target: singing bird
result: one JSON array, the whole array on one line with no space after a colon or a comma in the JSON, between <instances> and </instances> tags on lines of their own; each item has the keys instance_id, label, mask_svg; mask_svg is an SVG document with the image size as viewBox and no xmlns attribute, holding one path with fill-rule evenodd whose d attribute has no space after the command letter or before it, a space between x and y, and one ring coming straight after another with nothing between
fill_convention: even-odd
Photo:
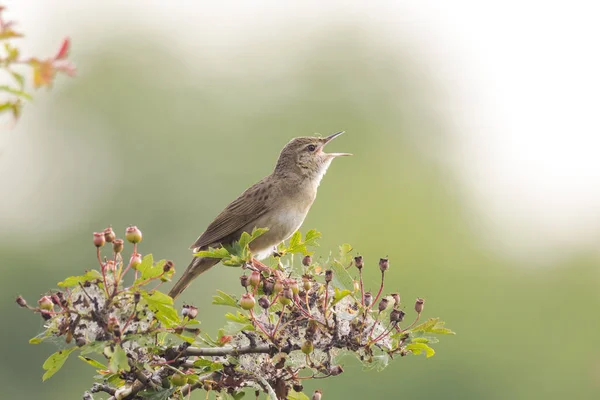
<instances>
[{"instance_id":1,"label":"singing bird","mask_svg":"<svg viewBox=\"0 0 600 400\"><path fill-rule=\"evenodd\" d=\"M292 139L282 150L273 172L245 191L219 214L200 237L189 247L194 253L212 247L230 244L238 240L244 232L251 233L254 228L268 228L268 231L251 242L249 248L254 258L263 259L272 254L277 245L290 237L302 224L316 197L318 187L333 159L339 156L347 156L352 155L347 153L324 153L324 146L344 132L338 132L327 137L300 137ZM169 293L172 298L176 298L195 278L218 263L220 259L200 257L195 257Z\"/></svg>"}]
</instances>

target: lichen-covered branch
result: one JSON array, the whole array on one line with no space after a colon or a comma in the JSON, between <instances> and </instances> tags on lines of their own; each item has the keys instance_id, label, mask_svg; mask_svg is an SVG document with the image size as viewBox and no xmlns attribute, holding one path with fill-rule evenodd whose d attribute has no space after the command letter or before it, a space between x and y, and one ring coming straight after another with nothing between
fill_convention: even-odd
<instances>
[{"instance_id":1,"label":"lichen-covered branch","mask_svg":"<svg viewBox=\"0 0 600 400\"><path fill-rule=\"evenodd\" d=\"M201 255L221 258L221 263L244 268L239 296L217 290L212 304L227 307L226 325L213 337L199 330L198 308L185 304L179 313L174 307L173 299L158 290L161 284L170 280L176 274L173 262L165 260L155 261L152 255L143 256L138 252L143 233L133 226L126 229L125 238L132 246L131 255L124 256L124 242L109 228L94 234L95 261L98 266L82 275L69 277L58 284L60 291L51 291L39 299L37 306L29 306L21 296L16 300L19 305L41 315L45 322L45 330L30 342L38 343L51 336L61 336L72 346L51 355L44 365L46 380L58 371L71 352L79 351L84 361L96 367L102 378L83 397L90 400L95 392L104 392L119 400L151 398L182 399L193 390L213 391L238 398L246 390L263 392L276 399L286 399L292 394L295 399L309 398L302 393L304 380L329 378L344 373L339 358L352 354L370 368L380 370L397 355L424 354L428 357L435 353L430 344L438 342L434 335L454 333L435 317L417 325L424 310L424 299L418 299L412 304L413 319L405 322L405 308L398 293L385 294L383 288L390 261L382 258L378 264L382 279L376 297L365 291L361 271L369 265L359 256L353 257L351 246L343 245L335 258L313 260L308 251L321 234L310 230L303 238L298 231L266 265L253 259L247 244L261 235L262 229L243 237L235 247L205 250ZM293 254L304 255L301 263L293 264ZM320 398L320 391L312 398Z\"/></svg>"}]
</instances>

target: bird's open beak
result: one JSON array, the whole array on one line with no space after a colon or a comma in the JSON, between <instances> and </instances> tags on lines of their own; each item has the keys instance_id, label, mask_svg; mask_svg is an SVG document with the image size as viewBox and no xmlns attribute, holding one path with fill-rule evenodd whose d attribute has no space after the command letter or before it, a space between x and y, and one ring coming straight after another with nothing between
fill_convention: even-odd
<instances>
[{"instance_id":1,"label":"bird's open beak","mask_svg":"<svg viewBox=\"0 0 600 400\"><path fill-rule=\"evenodd\" d=\"M336 133L335 133L326 137L324 142L323 147L328 143L337 137L345 133L345 131L341 131ZM353 154L347 153L326 153L328 156L333 157L346 156L350 156Z\"/></svg>"}]
</instances>

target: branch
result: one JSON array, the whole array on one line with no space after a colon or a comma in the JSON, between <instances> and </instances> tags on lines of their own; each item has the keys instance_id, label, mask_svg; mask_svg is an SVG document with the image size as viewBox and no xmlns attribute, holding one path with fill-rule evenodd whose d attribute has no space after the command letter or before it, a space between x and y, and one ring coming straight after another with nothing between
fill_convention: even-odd
<instances>
[{"instance_id":1,"label":"branch","mask_svg":"<svg viewBox=\"0 0 600 400\"><path fill-rule=\"evenodd\" d=\"M206 348L188 347L183 353L184 356L207 356L211 357L224 356L237 356L245 354L257 354L261 353L266 354L274 354L278 352L290 353L291 351L298 350L300 347L296 345L289 345L279 348L270 344L263 344L255 346L250 345L236 348L228 346L226 347Z\"/></svg>"}]
</instances>

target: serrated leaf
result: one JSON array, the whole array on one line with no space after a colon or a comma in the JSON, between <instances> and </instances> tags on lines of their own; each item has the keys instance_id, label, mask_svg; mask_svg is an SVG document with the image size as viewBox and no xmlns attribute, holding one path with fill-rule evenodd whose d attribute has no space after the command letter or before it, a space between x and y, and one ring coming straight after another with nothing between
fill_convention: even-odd
<instances>
[{"instance_id":1,"label":"serrated leaf","mask_svg":"<svg viewBox=\"0 0 600 400\"><path fill-rule=\"evenodd\" d=\"M250 322L250 321L249 317L244 314L240 313L242 312L237 312L236 314L228 313L225 316L225 318L231 321L238 323L245 324Z\"/></svg>"},{"instance_id":2,"label":"serrated leaf","mask_svg":"<svg viewBox=\"0 0 600 400\"><path fill-rule=\"evenodd\" d=\"M224 367L222 363L214 362L210 360L204 359L199 359L195 361L194 362L194 366L202 369L202 372L212 372L220 370Z\"/></svg>"},{"instance_id":3,"label":"serrated leaf","mask_svg":"<svg viewBox=\"0 0 600 400\"><path fill-rule=\"evenodd\" d=\"M297 392L293 390L292 390L288 393L287 400L310 400L308 396L302 392Z\"/></svg>"},{"instance_id":4,"label":"serrated leaf","mask_svg":"<svg viewBox=\"0 0 600 400\"><path fill-rule=\"evenodd\" d=\"M254 331L255 329L253 325L248 323L240 323L229 321L225 324L224 331L225 335L235 335L240 332L243 331Z\"/></svg>"},{"instance_id":5,"label":"serrated leaf","mask_svg":"<svg viewBox=\"0 0 600 400\"><path fill-rule=\"evenodd\" d=\"M245 392L243 391L239 391L237 392L232 394L231 396L232 396L234 400L238 400L242 399L245 395Z\"/></svg>"},{"instance_id":6,"label":"serrated leaf","mask_svg":"<svg viewBox=\"0 0 600 400\"><path fill-rule=\"evenodd\" d=\"M439 334L456 334L451 330L444 327L445 323L438 318L430 318L429 320L411 329L410 332L425 332Z\"/></svg>"},{"instance_id":7,"label":"serrated leaf","mask_svg":"<svg viewBox=\"0 0 600 400\"><path fill-rule=\"evenodd\" d=\"M46 371L41 379L44 381L52 377L55 373L59 371L64 364L71 352L77 349L77 347L67 349L56 352L46 359L43 365L43 369Z\"/></svg>"},{"instance_id":8,"label":"serrated leaf","mask_svg":"<svg viewBox=\"0 0 600 400\"><path fill-rule=\"evenodd\" d=\"M335 292L333 300L332 305L334 305L340 301L344 298L352 293L351 291L346 289L342 290L341 290L336 287L335 290Z\"/></svg>"},{"instance_id":9,"label":"serrated leaf","mask_svg":"<svg viewBox=\"0 0 600 400\"><path fill-rule=\"evenodd\" d=\"M119 345L115 345L109 361L109 369L112 373L116 373L123 370L127 371L131 370L128 361L127 355L124 349Z\"/></svg>"},{"instance_id":10,"label":"serrated leaf","mask_svg":"<svg viewBox=\"0 0 600 400\"><path fill-rule=\"evenodd\" d=\"M306 246L310 246L314 247L319 246L317 240L321 238L322 234L316 230L314 229L310 229L305 235L304 243Z\"/></svg>"},{"instance_id":11,"label":"serrated leaf","mask_svg":"<svg viewBox=\"0 0 600 400\"><path fill-rule=\"evenodd\" d=\"M98 369L106 370L107 368L108 367L99 362L93 359L88 357L84 357L80 355L78 358L90 365Z\"/></svg>"},{"instance_id":12,"label":"serrated leaf","mask_svg":"<svg viewBox=\"0 0 600 400\"><path fill-rule=\"evenodd\" d=\"M194 256L198 257L215 258L222 259L230 256L229 252L226 248L222 247L218 247L220 248L212 249L214 248L209 248L209 250L205 251L200 251L194 254Z\"/></svg>"},{"instance_id":13,"label":"serrated leaf","mask_svg":"<svg viewBox=\"0 0 600 400\"><path fill-rule=\"evenodd\" d=\"M177 326L181 323L179 316L173 306L173 299L169 296L159 291L155 291L150 294L142 290L141 294L147 303L149 308L154 312L156 319L165 325L165 327L170 328Z\"/></svg>"},{"instance_id":14,"label":"serrated leaf","mask_svg":"<svg viewBox=\"0 0 600 400\"><path fill-rule=\"evenodd\" d=\"M435 353L434 349L428 346L427 344L423 343L412 343L405 346L405 350L410 350L413 354L418 355L422 353L423 352L425 352L426 357L428 358L434 355Z\"/></svg>"},{"instance_id":15,"label":"serrated leaf","mask_svg":"<svg viewBox=\"0 0 600 400\"><path fill-rule=\"evenodd\" d=\"M333 277L333 281L334 287L342 288L343 289L348 290L353 293L354 289L354 281L342 264L335 259L330 268L334 271Z\"/></svg>"},{"instance_id":16,"label":"serrated leaf","mask_svg":"<svg viewBox=\"0 0 600 400\"><path fill-rule=\"evenodd\" d=\"M163 268L166 262L164 259L154 263L152 254L147 254L143 259L141 264L137 268L141 275L135 282L134 284L137 285L148 280L154 279L159 277L164 272Z\"/></svg>"},{"instance_id":17,"label":"serrated leaf","mask_svg":"<svg viewBox=\"0 0 600 400\"><path fill-rule=\"evenodd\" d=\"M217 295L214 295L213 298L212 304L216 305L220 305L229 306L237 308L241 308L238 303L237 299L236 299L228 294L220 290L217 290Z\"/></svg>"},{"instance_id":18,"label":"serrated leaf","mask_svg":"<svg viewBox=\"0 0 600 400\"><path fill-rule=\"evenodd\" d=\"M93 281L97 279L102 279L102 276L100 272L96 270L89 270L84 275L80 276L72 276L65 279L65 280L58 283L58 287L71 287L76 286L80 283L84 283L87 281Z\"/></svg>"},{"instance_id":19,"label":"serrated leaf","mask_svg":"<svg viewBox=\"0 0 600 400\"><path fill-rule=\"evenodd\" d=\"M351 253L353 249L353 248L350 244L346 243L343 243L339 248L339 252L338 261L345 267L343 268L347 268L351 265L352 261L352 257Z\"/></svg>"}]
</instances>

